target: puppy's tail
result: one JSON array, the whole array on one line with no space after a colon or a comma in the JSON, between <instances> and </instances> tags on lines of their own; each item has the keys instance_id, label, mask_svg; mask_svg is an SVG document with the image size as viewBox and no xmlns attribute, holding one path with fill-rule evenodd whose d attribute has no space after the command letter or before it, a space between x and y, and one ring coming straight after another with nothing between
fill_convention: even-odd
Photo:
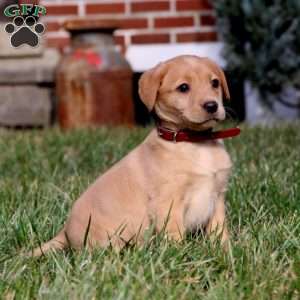
<instances>
[{"instance_id":1,"label":"puppy's tail","mask_svg":"<svg viewBox=\"0 0 300 300\"><path fill-rule=\"evenodd\" d=\"M67 247L68 245L68 243L66 235L65 230L63 229L52 239L39 247L35 248L32 252L28 254L28 256L39 257L43 255L52 250L61 250Z\"/></svg>"}]
</instances>

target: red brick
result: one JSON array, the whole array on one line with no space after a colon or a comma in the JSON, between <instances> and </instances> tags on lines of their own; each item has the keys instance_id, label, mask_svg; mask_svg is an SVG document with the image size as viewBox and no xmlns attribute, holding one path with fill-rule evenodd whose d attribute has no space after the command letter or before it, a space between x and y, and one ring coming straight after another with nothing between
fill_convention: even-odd
<instances>
[{"instance_id":1,"label":"red brick","mask_svg":"<svg viewBox=\"0 0 300 300\"><path fill-rule=\"evenodd\" d=\"M156 28L160 28L179 27L192 26L194 25L194 21L193 17L159 17L161 18L156 18L154 21L154 25Z\"/></svg>"},{"instance_id":2,"label":"red brick","mask_svg":"<svg viewBox=\"0 0 300 300\"><path fill-rule=\"evenodd\" d=\"M114 13L124 13L125 11L125 7L124 3L120 3L122 2L118 3L112 3L94 4L87 4L86 7L86 13L89 14Z\"/></svg>"},{"instance_id":3,"label":"red brick","mask_svg":"<svg viewBox=\"0 0 300 300\"><path fill-rule=\"evenodd\" d=\"M206 26L214 26L216 23L216 18L214 16L210 15L202 15L204 16L200 16L200 24Z\"/></svg>"},{"instance_id":4,"label":"red brick","mask_svg":"<svg viewBox=\"0 0 300 300\"><path fill-rule=\"evenodd\" d=\"M46 41L47 47L53 48L57 48L61 49L61 50L70 45L70 38L66 37L48 37Z\"/></svg>"},{"instance_id":5,"label":"red brick","mask_svg":"<svg viewBox=\"0 0 300 300\"><path fill-rule=\"evenodd\" d=\"M134 12L139 12L158 11L165 11L170 9L170 5L169 1L141 1L139 2L135 2L131 3L131 11Z\"/></svg>"},{"instance_id":6,"label":"red brick","mask_svg":"<svg viewBox=\"0 0 300 300\"><path fill-rule=\"evenodd\" d=\"M136 34L131 37L131 40L132 44L144 44L151 43L149 44L156 43L168 43L170 42L170 38L169 34Z\"/></svg>"},{"instance_id":7,"label":"red brick","mask_svg":"<svg viewBox=\"0 0 300 300\"><path fill-rule=\"evenodd\" d=\"M205 42L216 41L218 40L217 35L217 33L213 31L209 32L199 32L185 33L181 33L177 34L177 42Z\"/></svg>"},{"instance_id":8,"label":"red brick","mask_svg":"<svg viewBox=\"0 0 300 300\"><path fill-rule=\"evenodd\" d=\"M212 5L210 4L209 0L178 0L176 3L176 8L178 11L193 10L203 10L212 9Z\"/></svg>"},{"instance_id":9,"label":"red brick","mask_svg":"<svg viewBox=\"0 0 300 300\"><path fill-rule=\"evenodd\" d=\"M148 26L148 19L144 18L127 18L123 19L120 19L121 24L121 28L123 29L138 28L147 28Z\"/></svg>"},{"instance_id":10,"label":"red brick","mask_svg":"<svg viewBox=\"0 0 300 300\"><path fill-rule=\"evenodd\" d=\"M46 23L46 31L49 32L58 31L62 28L62 24L59 22L51 21L50 23L50 21Z\"/></svg>"},{"instance_id":11,"label":"red brick","mask_svg":"<svg viewBox=\"0 0 300 300\"><path fill-rule=\"evenodd\" d=\"M52 5L50 6L46 6L47 13L45 14L50 15L71 15L78 14L78 6L76 5Z\"/></svg>"}]
</instances>

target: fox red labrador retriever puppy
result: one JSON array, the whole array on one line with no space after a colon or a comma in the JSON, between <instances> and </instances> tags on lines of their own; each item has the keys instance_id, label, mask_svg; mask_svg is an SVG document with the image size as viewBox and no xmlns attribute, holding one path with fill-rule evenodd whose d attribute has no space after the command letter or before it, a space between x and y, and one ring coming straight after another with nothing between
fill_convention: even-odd
<instances>
[{"instance_id":1,"label":"fox red labrador retriever puppy","mask_svg":"<svg viewBox=\"0 0 300 300\"><path fill-rule=\"evenodd\" d=\"M68 246L79 248L85 244L89 247L103 247L110 245L119 248L133 238L141 242L144 230L153 225L159 232L165 225L166 233L172 238L178 240L182 238L185 232L203 228L209 234L215 231L224 243L228 238L225 220L225 201L224 196L232 163L220 138L238 134L235 132L215 133L210 130L226 117L222 99L229 99L229 92L223 71L211 59L185 55L163 62L143 74L139 83L139 93L142 100L150 111L154 112L158 121L157 128L153 129L142 143L95 181L74 204L70 214L62 230L51 240L35 250L33 254L37 257L51 249L62 249Z\"/></svg>"}]
</instances>

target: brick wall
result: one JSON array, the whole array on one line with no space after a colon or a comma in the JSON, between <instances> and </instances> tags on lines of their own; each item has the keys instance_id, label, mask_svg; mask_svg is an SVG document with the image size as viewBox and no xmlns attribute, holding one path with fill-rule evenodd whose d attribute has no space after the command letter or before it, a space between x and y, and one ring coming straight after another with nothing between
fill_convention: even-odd
<instances>
[{"instance_id":1,"label":"brick wall","mask_svg":"<svg viewBox=\"0 0 300 300\"><path fill-rule=\"evenodd\" d=\"M47 26L46 38L48 46L63 49L70 44L69 36L62 26L63 21L69 18L80 17L87 18L116 19L121 20L122 27L115 32L115 41L125 49L132 44L182 43L191 42L216 41L217 37L215 29L215 21L214 12L208 0L114 0L110 1L102 0L40 0L40 4L46 6L47 10L47 16L42 20Z\"/></svg>"}]
</instances>

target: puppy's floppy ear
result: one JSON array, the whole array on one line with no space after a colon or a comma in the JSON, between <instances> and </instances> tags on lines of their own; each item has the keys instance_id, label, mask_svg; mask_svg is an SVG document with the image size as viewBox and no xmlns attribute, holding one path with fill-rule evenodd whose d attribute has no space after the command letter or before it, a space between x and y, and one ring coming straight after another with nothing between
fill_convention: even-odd
<instances>
[{"instance_id":1,"label":"puppy's floppy ear","mask_svg":"<svg viewBox=\"0 0 300 300\"><path fill-rule=\"evenodd\" d=\"M152 111L154 107L158 95L158 91L161 84L161 81L166 72L166 64L164 63L160 63L155 67L145 72L141 77L139 81L139 94L141 99L148 109L150 111Z\"/></svg>"},{"instance_id":2,"label":"puppy's floppy ear","mask_svg":"<svg viewBox=\"0 0 300 300\"><path fill-rule=\"evenodd\" d=\"M220 67L219 70L221 83L223 94L224 99L226 100L230 100L230 94L226 78L224 72Z\"/></svg>"},{"instance_id":3,"label":"puppy's floppy ear","mask_svg":"<svg viewBox=\"0 0 300 300\"><path fill-rule=\"evenodd\" d=\"M217 64L208 58L205 57L200 59L202 59L207 63L205 64L209 65L219 78L220 80L221 85L223 94L223 98L226 100L230 100L230 95L228 86L224 72Z\"/></svg>"}]
</instances>

